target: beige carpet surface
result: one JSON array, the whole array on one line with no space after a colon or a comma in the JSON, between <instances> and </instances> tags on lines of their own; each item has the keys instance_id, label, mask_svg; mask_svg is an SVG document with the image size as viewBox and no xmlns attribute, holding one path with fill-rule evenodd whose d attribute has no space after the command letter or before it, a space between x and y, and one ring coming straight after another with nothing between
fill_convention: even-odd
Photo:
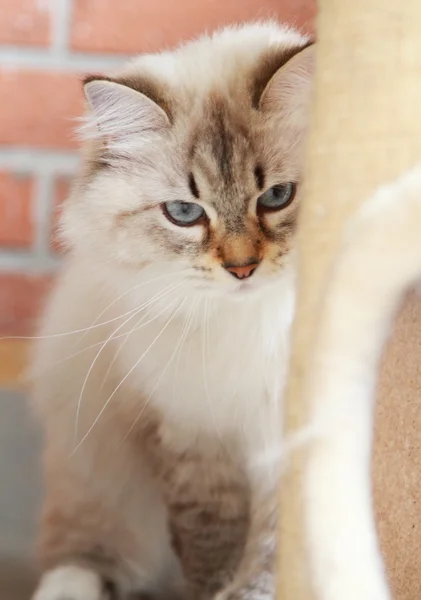
<instances>
[{"instance_id":1,"label":"beige carpet surface","mask_svg":"<svg viewBox=\"0 0 421 600\"><path fill-rule=\"evenodd\" d=\"M0 556L0 596L1 600L29 600L34 588L34 584L35 578L33 573L26 562L4 558L3 561Z\"/></svg>"},{"instance_id":2,"label":"beige carpet surface","mask_svg":"<svg viewBox=\"0 0 421 600\"><path fill-rule=\"evenodd\" d=\"M375 493L378 527L391 585L397 600L417 600L421 598L421 393L421 295L412 294L408 299L398 319L386 349L380 381L377 417L374 469Z\"/></svg>"}]
</instances>

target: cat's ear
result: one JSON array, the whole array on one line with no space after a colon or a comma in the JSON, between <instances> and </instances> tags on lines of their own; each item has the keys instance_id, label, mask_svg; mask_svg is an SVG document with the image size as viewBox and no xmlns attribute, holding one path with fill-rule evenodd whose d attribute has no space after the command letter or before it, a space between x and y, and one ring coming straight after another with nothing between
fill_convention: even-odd
<instances>
[{"instance_id":1,"label":"cat's ear","mask_svg":"<svg viewBox=\"0 0 421 600\"><path fill-rule=\"evenodd\" d=\"M138 137L145 137L149 134L164 131L170 124L167 114L156 102L144 94L128 85L115 81L104 79L87 78L84 83L84 91L89 107L89 111L81 131L83 138L101 138L115 142L121 142Z\"/></svg>"},{"instance_id":2,"label":"cat's ear","mask_svg":"<svg viewBox=\"0 0 421 600\"><path fill-rule=\"evenodd\" d=\"M269 112L273 111L279 113L281 110L283 114L299 109L300 106L307 105L310 97L315 66L315 47L314 43L310 43L303 48L297 50L289 59L280 66L272 76L266 85L260 97L259 103L259 107L262 111Z\"/></svg>"}]
</instances>

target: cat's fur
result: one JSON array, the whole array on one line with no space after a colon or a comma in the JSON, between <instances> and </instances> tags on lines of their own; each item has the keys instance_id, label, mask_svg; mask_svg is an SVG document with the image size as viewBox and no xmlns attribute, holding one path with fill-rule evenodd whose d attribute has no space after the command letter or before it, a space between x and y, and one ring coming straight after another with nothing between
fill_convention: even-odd
<instances>
[{"instance_id":1,"label":"cat's fur","mask_svg":"<svg viewBox=\"0 0 421 600\"><path fill-rule=\"evenodd\" d=\"M314 50L307 37L273 23L226 29L183 46L176 51L139 57L111 78L89 77L85 87L90 106L83 130L86 140L83 168L65 208L62 227L69 253L46 314L34 362L35 404L45 430L46 497L40 545L44 573L35 600L97 600L138 591L168 597L186 594L195 598L271 598L273 594L273 560L278 457L280 452L281 404L294 293L293 236L300 190L290 206L277 212L257 214L257 197L276 183L299 182ZM204 205L210 222L192 227L176 227L162 214L161 203L182 200ZM249 281L238 281L221 265L242 264L257 258L261 263Z\"/></svg>"},{"instance_id":2,"label":"cat's fur","mask_svg":"<svg viewBox=\"0 0 421 600\"><path fill-rule=\"evenodd\" d=\"M309 361L305 400L309 410L310 425L316 438L310 449L304 475L304 518L309 565L316 597L326 600L390 600L391 595L378 542L372 504L372 471L371 450L374 427L374 403L381 354L404 293L421 280L421 164L383 185L364 201L346 225L345 235L324 288L324 298L320 306L317 334ZM321 481L330 482L322 486Z\"/></svg>"}]
</instances>

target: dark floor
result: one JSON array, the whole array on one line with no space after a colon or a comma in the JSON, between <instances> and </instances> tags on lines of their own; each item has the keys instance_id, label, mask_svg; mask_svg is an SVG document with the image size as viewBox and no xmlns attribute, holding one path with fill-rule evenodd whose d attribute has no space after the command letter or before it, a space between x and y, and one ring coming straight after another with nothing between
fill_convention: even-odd
<instances>
[{"instance_id":1,"label":"dark floor","mask_svg":"<svg viewBox=\"0 0 421 600\"><path fill-rule=\"evenodd\" d=\"M34 580L32 567L33 563L32 554L36 528L36 516L39 510L40 496L39 442L23 394L0 390L0 600L29 600Z\"/></svg>"},{"instance_id":2,"label":"dark floor","mask_svg":"<svg viewBox=\"0 0 421 600\"><path fill-rule=\"evenodd\" d=\"M2 600L29 600L33 591L35 578L31 569L26 561L21 562L17 560L6 559L0 562L0 596Z\"/></svg>"}]
</instances>

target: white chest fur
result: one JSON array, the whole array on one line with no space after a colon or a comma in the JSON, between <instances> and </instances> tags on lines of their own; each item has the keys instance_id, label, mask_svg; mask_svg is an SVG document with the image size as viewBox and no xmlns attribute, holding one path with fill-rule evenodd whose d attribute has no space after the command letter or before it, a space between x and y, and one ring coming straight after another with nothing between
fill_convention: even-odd
<instances>
[{"instance_id":1,"label":"white chest fur","mask_svg":"<svg viewBox=\"0 0 421 600\"><path fill-rule=\"evenodd\" d=\"M288 333L292 317L293 294L291 285L286 286L284 281L280 286L268 287L265 295L245 297L238 301L205 298L190 302L178 311L159 316L143 327L138 334L132 335L119 354L119 368L123 376L129 372L128 383L141 391L148 403L158 408L162 415L191 439L201 435L223 438L235 438L247 451L270 453L279 445L279 433L281 429L281 404L288 350Z\"/></svg>"}]
</instances>

